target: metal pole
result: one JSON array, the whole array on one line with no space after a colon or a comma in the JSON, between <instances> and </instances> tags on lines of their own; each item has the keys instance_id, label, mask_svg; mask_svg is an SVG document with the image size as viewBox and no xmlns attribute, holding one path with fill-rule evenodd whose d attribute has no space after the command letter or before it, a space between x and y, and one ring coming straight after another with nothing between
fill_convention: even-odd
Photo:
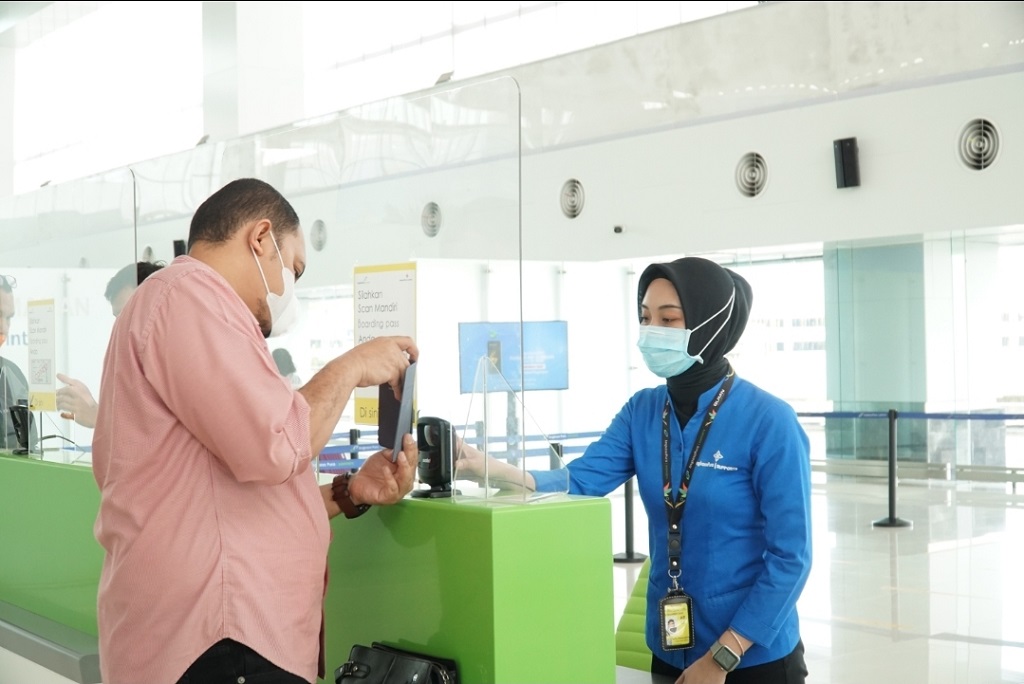
<instances>
[{"instance_id":1,"label":"metal pole","mask_svg":"<svg viewBox=\"0 0 1024 684\"><path fill-rule=\"evenodd\" d=\"M361 434L360 429L356 428L350 428L349 433L349 444L353 446L358 445ZM351 450L349 457L351 459L355 459L359 456L357 450Z\"/></svg>"},{"instance_id":2,"label":"metal pole","mask_svg":"<svg viewBox=\"0 0 1024 684\"><path fill-rule=\"evenodd\" d=\"M896 516L896 493L897 471L896 465L897 455L897 449L896 442L898 412L894 409L889 409L888 414L889 427L888 432L889 442L888 465L888 517L873 522L874 527L911 527L913 522L900 519Z\"/></svg>"}]
</instances>

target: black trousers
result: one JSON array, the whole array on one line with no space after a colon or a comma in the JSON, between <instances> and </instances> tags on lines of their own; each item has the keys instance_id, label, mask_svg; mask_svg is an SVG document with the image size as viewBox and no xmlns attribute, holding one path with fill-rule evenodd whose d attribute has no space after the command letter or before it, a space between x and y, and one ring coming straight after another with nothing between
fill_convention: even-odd
<instances>
[{"instance_id":1,"label":"black trousers","mask_svg":"<svg viewBox=\"0 0 1024 684\"><path fill-rule=\"evenodd\" d=\"M176 684L311 684L305 680L278 667L245 645L229 639L224 639L213 645L190 666Z\"/></svg>"},{"instance_id":2,"label":"black trousers","mask_svg":"<svg viewBox=\"0 0 1024 684\"><path fill-rule=\"evenodd\" d=\"M803 684L808 673L804 658L804 648L801 640L789 655L777 660L745 668L738 669L727 675L725 684ZM656 656L652 656L651 673L678 677L683 671L674 666L661 660Z\"/></svg>"}]
</instances>

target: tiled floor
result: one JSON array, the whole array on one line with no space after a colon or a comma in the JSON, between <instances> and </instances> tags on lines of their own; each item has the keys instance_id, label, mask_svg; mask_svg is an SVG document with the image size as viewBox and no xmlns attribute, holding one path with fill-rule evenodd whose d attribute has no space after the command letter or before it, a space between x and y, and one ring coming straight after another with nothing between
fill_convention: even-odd
<instances>
[{"instance_id":1,"label":"tiled floor","mask_svg":"<svg viewBox=\"0 0 1024 684\"><path fill-rule=\"evenodd\" d=\"M904 482L897 488L896 517L913 523L909 528L874 527L872 522L889 517L887 484L883 481L830 478L816 473L813 492L814 528L814 567L799 604L811 684L979 684L1024 683L1024 488L1013 494L1004 487L948 483ZM616 618L621 613L640 565L615 563ZM614 551L625 552L624 497L612 495ZM647 553L646 519L638 498L634 500L634 553Z\"/></svg>"}]
</instances>

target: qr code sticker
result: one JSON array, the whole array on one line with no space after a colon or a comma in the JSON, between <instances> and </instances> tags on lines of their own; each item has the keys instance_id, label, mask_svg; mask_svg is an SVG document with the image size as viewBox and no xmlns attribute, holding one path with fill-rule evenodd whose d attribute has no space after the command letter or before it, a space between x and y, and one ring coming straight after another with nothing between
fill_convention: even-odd
<instances>
[{"instance_id":1,"label":"qr code sticker","mask_svg":"<svg viewBox=\"0 0 1024 684\"><path fill-rule=\"evenodd\" d=\"M36 385L45 384L51 381L52 375L52 359L32 359L30 362L30 383Z\"/></svg>"}]
</instances>

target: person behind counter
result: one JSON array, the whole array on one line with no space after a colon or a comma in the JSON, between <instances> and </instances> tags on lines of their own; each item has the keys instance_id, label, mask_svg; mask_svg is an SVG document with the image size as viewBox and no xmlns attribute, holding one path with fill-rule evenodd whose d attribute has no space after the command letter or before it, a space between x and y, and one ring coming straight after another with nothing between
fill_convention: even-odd
<instances>
[{"instance_id":1,"label":"person behind counter","mask_svg":"<svg viewBox=\"0 0 1024 684\"><path fill-rule=\"evenodd\" d=\"M409 337L380 337L357 346L329 362L297 391L281 380L265 338L283 333L296 319L295 283L307 266L304 236L295 209L277 190L261 180L243 179L230 182L203 202L192 218L187 253L141 283L115 321L104 362L98 417L93 440L93 472L102 496L94 531L105 552L98 597L99 652L103 684L237 682L309 683L323 675L323 610L331 516L357 517L372 505L394 504L411 491L418 453L414 438L407 436L394 463L389 449L371 455L359 471L319 487L311 461L326 445L354 388L387 383L396 388L419 350Z\"/></svg>"},{"instance_id":2,"label":"person behind counter","mask_svg":"<svg viewBox=\"0 0 1024 684\"><path fill-rule=\"evenodd\" d=\"M0 356L0 449L12 451L23 449L32 449L37 441L34 423L29 419L30 430L27 444L23 445L18 439L10 408L19 404L28 405L29 394L27 378L19 367L11 360ZM13 290L17 283L16 277L9 275L0 275L0 349L5 344L10 333L11 322L16 312Z\"/></svg>"},{"instance_id":3,"label":"person behind counter","mask_svg":"<svg viewBox=\"0 0 1024 684\"><path fill-rule=\"evenodd\" d=\"M302 386L302 382L290 353L287 349L281 347L273 350L272 355L276 365L281 375L286 378L293 389L297 389Z\"/></svg>"},{"instance_id":4,"label":"person behind counter","mask_svg":"<svg viewBox=\"0 0 1024 684\"><path fill-rule=\"evenodd\" d=\"M56 398L57 407L62 418L73 420L84 427L95 428L98 404L88 387L81 380L59 373L56 378L67 386L57 389ZM113 317L117 317L138 285L150 275L163 268L164 264L145 261L140 261L121 268L109 281L105 290L105 297L110 304Z\"/></svg>"},{"instance_id":5,"label":"person behind counter","mask_svg":"<svg viewBox=\"0 0 1024 684\"><path fill-rule=\"evenodd\" d=\"M639 347L648 368L667 383L634 393L598 440L567 465L571 494L604 496L635 476L648 519L651 568L647 593L646 640L653 653L651 673L671 676L686 684L801 684L807 675L796 604L811 568L809 441L790 405L736 375L725 355L736 346L745 327L752 302L752 289L743 277L706 259L690 257L646 267L638 287ZM493 457L488 466L494 478L541 491L557 488L566 479L563 471L526 473ZM483 476L485 456L473 447L459 443L457 475ZM676 632L671 634L668 619L675 620Z\"/></svg>"}]
</instances>

